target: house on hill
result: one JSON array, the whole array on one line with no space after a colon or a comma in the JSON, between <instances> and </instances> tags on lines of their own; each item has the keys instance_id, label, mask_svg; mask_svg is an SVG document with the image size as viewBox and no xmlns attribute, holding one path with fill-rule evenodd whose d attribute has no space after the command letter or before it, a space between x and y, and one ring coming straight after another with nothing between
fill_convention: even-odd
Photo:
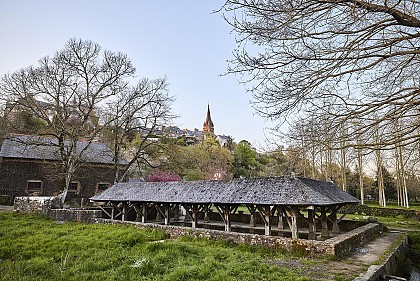
<instances>
[{"instance_id":1,"label":"house on hill","mask_svg":"<svg viewBox=\"0 0 420 281\"><path fill-rule=\"evenodd\" d=\"M0 194L8 195L12 201L16 196L52 196L60 194L63 190L65 185L65 178L61 168L61 161L57 140L51 138L32 136L13 136L4 140L0 150ZM77 144L77 149L80 160L76 171L68 190L67 200L80 204L87 201L88 198L106 189L113 183L115 174L114 167L113 153L109 147L102 143L94 142L87 142L79 141ZM119 164L123 165L127 163L125 160L121 160Z\"/></svg>"}]
</instances>

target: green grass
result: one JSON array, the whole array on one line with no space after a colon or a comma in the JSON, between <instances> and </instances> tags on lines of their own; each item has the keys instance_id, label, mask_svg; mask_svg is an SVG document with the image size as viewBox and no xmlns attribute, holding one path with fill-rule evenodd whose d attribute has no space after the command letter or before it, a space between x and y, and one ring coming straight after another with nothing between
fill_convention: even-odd
<instances>
[{"instance_id":1,"label":"green grass","mask_svg":"<svg viewBox=\"0 0 420 281\"><path fill-rule=\"evenodd\" d=\"M95 224L82 224L70 223L58 224L48 219L36 216L11 213L0 213L0 280L312 280L291 269L274 265L271 261L291 258L283 253L264 247L256 247L203 239L182 238L174 240L169 240L164 232L147 229L138 230L132 227Z\"/></svg>"},{"instance_id":2,"label":"green grass","mask_svg":"<svg viewBox=\"0 0 420 281\"><path fill-rule=\"evenodd\" d=\"M379 220L377 221L384 223L385 226L389 228L395 228L409 230L416 231L420 231L420 223L419 219L399 217L401 216L397 217L375 217ZM347 213L346 218L351 219L363 221L366 221L368 216L364 215L348 214Z\"/></svg>"},{"instance_id":3,"label":"green grass","mask_svg":"<svg viewBox=\"0 0 420 281\"><path fill-rule=\"evenodd\" d=\"M374 201L369 201L364 204L370 207L383 208L403 209L408 210L415 210L420 211L420 207L419 203L411 203L410 201L409 208L404 207L399 205L395 202L387 202L387 207L383 207L378 204L378 202Z\"/></svg>"}]
</instances>

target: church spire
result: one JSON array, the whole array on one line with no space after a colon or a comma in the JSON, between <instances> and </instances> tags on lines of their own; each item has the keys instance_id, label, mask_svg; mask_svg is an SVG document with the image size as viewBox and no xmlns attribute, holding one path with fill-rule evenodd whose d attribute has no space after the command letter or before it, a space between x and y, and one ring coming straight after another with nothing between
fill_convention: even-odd
<instances>
[{"instance_id":1,"label":"church spire","mask_svg":"<svg viewBox=\"0 0 420 281\"><path fill-rule=\"evenodd\" d=\"M211 119L210 108L208 103L208 108L207 112L206 119L203 125L203 132L208 133L214 133L214 125Z\"/></svg>"}]
</instances>

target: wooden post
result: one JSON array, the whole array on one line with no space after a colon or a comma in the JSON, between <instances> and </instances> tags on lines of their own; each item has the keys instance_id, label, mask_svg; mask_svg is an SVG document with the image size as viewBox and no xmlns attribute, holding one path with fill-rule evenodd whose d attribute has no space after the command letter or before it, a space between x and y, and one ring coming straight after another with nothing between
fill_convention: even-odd
<instances>
[{"instance_id":1,"label":"wooden post","mask_svg":"<svg viewBox=\"0 0 420 281\"><path fill-rule=\"evenodd\" d=\"M198 229L198 206L195 204L193 204L192 207L192 228L194 231L197 227Z\"/></svg>"},{"instance_id":2,"label":"wooden post","mask_svg":"<svg viewBox=\"0 0 420 281\"><path fill-rule=\"evenodd\" d=\"M156 221L160 221L161 219L160 205L156 204L155 203L155 208L157 212L156 217Z\"/></svg>"},{"instance_id":3,"label":"wooden post","mask_svg":"<svg viewBox=\"0 0 420 281\"><path fill-rule=\"evenodd\" d=\"M298 216L298 210L296 206L291 206L290 210L291 220L291 230L292 238L299 238L298 221L297 222Z\"/></svg>"},{"instance_id":4,"label":"wooden post","mask_svg":"<svg viewBox=\"0 0 420 281\"><path fill-rule=\"evenodd\" d=\"M278 236L283 237L284 234L283 231L285 227L284 226L284 210L282 206L277 206L277 210L278 222L277 226L278 228Z\"/></svg>"},{"instance_id":5,"label":"wooden post","mask_svg":"<svg viewBox=\"0 0 420 281\"><path fill-rule=\"evenodd\" d=\"M132 203L132 205L136 213L136 217L135 221L138 222L142 221L141 220L141 211L138 206L137 203Z\"/></svg>"},{"instance_id":6,"label":"wooden post","mask_svg":"<svg viewBox=\"0 0 420 281\"><path fill-rule=\"evenodd\" d=\"M266 206L265 209L265 215L264 213L265 219L265 235L270 236L271 234L271 224L272 220L271 219L271 215L270 206Z\"/></svg>"},{"instance_id":7,"label":"wooden post","mask_svg":"<svg viewBox=\"0 0 420 281\"><path fill-rule=\"evenodd\" d=\"M326 207L321 207L321 223L322 227L321 232L321 238L325 239L330 238L330 235L327 222L326 209Z\"/></svg>"},{"instance_id":8,"label":"wooden post","mask_svg":"<svg viewBox=\"0 0 420 281\"><path fill-rule=\"evenodd\" d=\"M225 224L225 230L226 232L230 232L231 231L231 227L230 212L230 207L229 205L225 205L224 207L223 205L224 210Z\"/></svg>"},{"instance_id":9,"label":"wooden post","mask_svg":"<svg viewBox=\"0 0 420 281\"><path fill-rule=\"evenodd\" d=\"M249 226L251 227L255 227L256 223L255 222L255 206L251 204L248 204L246 205L250 213L250 221Z\"/></svg>"},{"instance_id":10,"label":"wooden post","mask_svg":"<svg viewBox=\"0 0 420 281\"><path fill-rule=\"evenodd\" d=\"M224 223L226 233L231 231L230 210L231 211L229 205L215 205L216 208Z\"/></svg>"},{"instance_id":11,"label":"wooden post","mask_svg":"<svg viewBox=\"0 0 420 281\"><path fill-rule=\"evenodd\" d=\"M278 228L280 229L284 229L283 215L283 211L281 207L278 207L277 211L278 219Z\"/></svg>"},{"instance_id":12,"label":"wooden post","mask_svg":"<svg viewBox=\"0 0 420 281\"><path fill-rule=\"evenodd\" d=\"M270 236L271 234L271 210L269 205L267 206L258 206L257 204L257 208L264 222L265 235Z\"/></svg>"},{"instance_id":13,"label":"wooden post","mask_svg":"<svg viewBox=\"0 0 420 281\"><path fill-rule=\"evenodd\" d=\"M334 234L340 234L340 229L338 223L337 216L337 212L338 208L332 208L332 211L330 216L332 221L332 228L331 232Z\"/></svg>"},{"instance_id":14,"label":"wooden post","mask_svg":"<svg viewBox=\"0 0 420 281\"><path fill-rule=\"evenodd\" d=\"M170 204L168 203L167 202L164 206L164 215L165 225L168 225L170 222Z\"/></svg>"},{"instance_id":15,"label":"wooden post","mask_svg":"<svg viewBox=\"0 0 420 281\"><path fill-rule=\"evenodd\" d=\"M147 204L148 203L144 202L142 204L142 213L141 222L144 223L147 221Z\"/></svg>"},{"instance_id":16,"label":"wooden post","mask_svg":"<svg viewBox=\"0 0 420 281\"><path fill-rule=\"evenodd\" d=\"M179 204L175 204L174 207L174 218L175 222L177 220L179 220Z\"/></svg>"},{"instance_id":17,"label":"wooden post","mask_svg":"<svg viewBox=\"0 0 420 281\"><path fill-rule=\"evenodd\" d=\"M307 209L308 215L308 219L307 221L309 226L309 230L308 239L311 240L317 240L316 232L315 215L315 210L313 209Z\"/></svg>"},{"instance_id":18,"label":"wooden post","mask_svg":"<svg viewBox=\"0 0 420 281\"><path fill-rule=\"evenodd\" d=\"M126 202L122 202L123 207L122 210L122 221L125 221L126 219L127 208L127 204Z\"/></svg>"},{"instance_id":19,"label":"wooden post","mask_svg":"<svg viewBox=\"0 0 420 281\"><path fill-rule=\"evenodd\" d=\"M209 211L209 207L208 205L204 205L204 222L207 223L209 222L209 217L208 215Z\"/></svg>"},{"instance_id":20,"label":"wooden post","mask_svg":"<svg viewBox=\"0 0 420 281\"><path fill-rule=\"evenodd\" d=\"M112 222L115 218L115 207L113 203L112 204L111 216L111 220Z\"/></svg>"}]
</instances>

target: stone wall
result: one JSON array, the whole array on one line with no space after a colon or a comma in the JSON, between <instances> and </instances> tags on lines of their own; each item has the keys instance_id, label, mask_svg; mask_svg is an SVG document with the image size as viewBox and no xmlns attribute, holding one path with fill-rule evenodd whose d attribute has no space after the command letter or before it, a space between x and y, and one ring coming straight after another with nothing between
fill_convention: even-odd
<instances>
[{"instance_id":1,"label":"stone wall","mask_svg":"<svg viewBox=\"0 0 420 281\"><path fill-rule=\"evenodd\" d=\"M352 251L356 247L362 245L366 242L373 239L383 231L383 225L378 223L371 223L359 227L350 231L329 239L328 242L334 244L334 252L339 256L342 254Z\"/></svg>"},{"instance_id":2,"label":"stone wall","mask_svg":"<svg viewBox=\"0 0 420 281\"><path fill-rule=\"evenodd\" d=\"M60 208L61 203L59 197L53 196L54 197L46 196L41 196L35 197L15 197L14 204L14 210L18 212L27 213L31 213L46 214L47 210L55 208Z\"/></svg>"},{"instance_id":3,"label":"stone wall","mask_svg":"<svg viewBox=\"0 0 420 281\"><path fill-rule=\"evenodd\" d=\"M338 236L324 241L320 241L301 239L294 239L276 236L268 236L256 234L229 232L207 229L200 229L192 230L191 228L178 226L135 222L125 221L126 222L106 219L93 219L94 223L119 224L131 225L137 228L147 228L160 229L166 232L172 238L176 238L182 236L186 236L198 238L205 238L213 240L220 240L231 241L239 244L262 245L277 249L283 249L289 251L297 250L309 253L321 255L339 256L368 241L371 240L381 232L382 228L381 224L373 223L369 224Z\"/></svg>"},{"instance_id":4,"label":"stone wall","mask_svg":"<svg viewBox=\"0 0 420 281\"><path fill-rule=\"evenodd\" d=\"M89 223L93 220L97 218L101 218L102 216L102 211L97 209L47 209L46 213L45 214L46 216L53 219L57 221L69 221Z\"/></svg>"},{"instance_id":5,"label":"stone wall","mask_svg":"<svg viewBox=\"0 0 420 281\"><path fill-rule=\"evenodd\" d=\"M362 276L355 278L354 281L366 281L385 280L384 276L395 274L398 270L398 263L405 258L408 254L408 239L406 236L399 244L385 259L381 264L377 265L371 265L368 269L366 273ZM389 279L392 280L397 280L395 279Z\"/></svg>"},{"instance_id":6,"label":"stone wall","mask_svg":"<svg viewBox=\"0 0 420 281\"><path fill-rule=\"evenodd\" d=\"M91 222L93 218L98 218L102 217L102 211L98 209L60 209L61 202L59 197L49 197L41 196L39 197L16 197L14 203L14 210L17 212L28 213L32 213L44 215L58 221Z\"/></svg>"}]
</instances>

